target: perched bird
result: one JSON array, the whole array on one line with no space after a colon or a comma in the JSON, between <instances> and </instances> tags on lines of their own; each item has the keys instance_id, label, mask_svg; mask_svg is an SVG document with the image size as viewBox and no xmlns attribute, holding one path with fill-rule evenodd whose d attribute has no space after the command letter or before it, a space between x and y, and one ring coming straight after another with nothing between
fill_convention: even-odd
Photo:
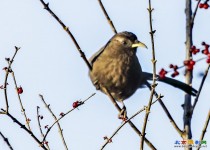
<instances>
[{"instance_id":1,"label":"perched bird","mask_svg":"<svg viewBox=\"0 0 210 150\"><path fill-rule=\"evenodd\" d=\"M147 80L152 80L153 75L150 73L143 72L140 64L136 55L137 47L142 47L147 48L145 44L139 41L138 40L136 35L130 32L125 31L114 35L107 43L105 46L104 46L89 59L89 61L93 69L89 71L89 75L92 82L96 87L106 94L106 92L100 87L104 87L109 90L114 99L123 103L123 101L133 95L137 89L142 87L146 84L148 84ZM177 80L166 77L162 79L159 79L159 81L167 83L180 89L191 95L196 95L197 91L188 85L184 83Z\"/></svg>"}]
</instances>

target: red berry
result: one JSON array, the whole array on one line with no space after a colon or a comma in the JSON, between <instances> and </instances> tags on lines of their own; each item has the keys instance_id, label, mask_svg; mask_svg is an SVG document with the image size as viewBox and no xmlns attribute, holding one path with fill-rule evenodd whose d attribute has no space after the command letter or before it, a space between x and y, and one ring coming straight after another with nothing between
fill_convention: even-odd
<instances>
[{"instance_id":1,"label":"red berry","mask_svg":"<svg viewBox=\"0 0 210 150\"><path fill-rule=\"evenodd\" d=\"M196 52L200 52L200 49L196 49Z\"/></svg>"},{"instance_id":2,"label":"red berry","mask_svg":"<svg viewBox=\"0 0 210 150\"><path fill-rule=\"evenodd\" d=\"M206 55L210 54L209 53L208 49L204 49L203 51L202 49L202 53Z\"/></svg>"},{"instance_id":3,"label":"red berry","mask_svg":"<svg viewBox=\"0 0 210 150\"><path fill-rule=\"evenodd\" d=\"M62 112L61 111L60 116L64 116L64 113Z\"/></svg>"},{"instance_id":4,"label":"red berry","mask_svg":"<svg viewBox=\"0 0 210 150\"><path fill-rule=\"evenodd\" d=\"M21 86L17 88L17 90L18 94L22 94L23 92L23 90Z\"/></svg>"},{"instance_id":5,"label":"red berry","mask_svg":"<svg viewBox=\"0 0 210 150\"><path fill-rule=\"evenodd\" d=\"M167 71L166 70L162 68L160 72L159 73L159 77L161 78L165 78L165 76L167 73Z\"/></svg>"},{"instance_id":6,"label":"red berry","mask_svg":"<svg viewBox=\"0 0 210 150\"><path fill-rule=\"evenodd\" d=\"M169 68L174 68L174 66L175 65L171 64L170 63Z\"/></svg>"},{"instance_id":7,"label":"red berry","mask_svg":"<svg viewBox=\"0 0 210 150\"><path fill-rule=\"evenodd\" d=\"M77 101L72 104L73 108L79 107L78 106L79 102Z\"/></svg>"},{"instance_id":8,"label":"red berry","mask_svg":"<svg viewBox=\"0 0 210 150\"><path fill-rule=\"evenodd\" d=\"M187 68L188 71L192 71L193 69L193 65L188 65Z\"/></svg>"},{"instance_id":9,"label":"red berry","mask_svg":"<svg viewBox=\"0 0 210 150\"><path fill-rule=\"evenodd\" d=\"M177 64L176 66L175 64L173 68L175 69L173 70L175 70L179 69L178 68Z\"/></svg>"},{"instance_id":10,"label":"red berry","mask_svg":"<svg viewBox=\"0 0 210 150\"><path fill-rule=\"evenodd\" d=\"M205 61L209 64L210 64L210 60L209 58Z\"/></svg>"},{"instance_id":11,"label":"red berry","mask_svg":"<svg viewBox=\"0 0 210 150\"><path fill-rule=\"evenodd\" d=\"M173 74L171 74L171 77L174 78L176 76L173 72Z\"/></svg>"},{"instance_id":12,"label":"red berry","mask_svg":"<svg viewBox=\"0 0 210 150\"><path fill-rule=\"evenodd\" d=\"M209 6L206 2L203 6L204 9L208 9Z\"/></svg>"},{"instance_id":13,"label":"red berry","mask_svg":"<svg viewBox=\"0 0 210 150\"><path fill-rule=\"evenodd\" d=\"M195 65L195 61L191 60L190 60L189 64L191 65Z\"/></svg>"},{"instance_id":14,"label":"red berry","mask_svg":"<svg viewBox=\"0 0 210 150\"><path fill-rule=\"evenodd\" d=\"M204 41L200 44L204 46L205 45L207 44L205 43Z\"/></svg>"},{"instance_id":15,"label":"red berry","mask_svg":"<svg viewBox=\"0 0 210 150\"><path fill-rule=\"evenodd\" d=\"M209 45L207 43L205 46L205 49L208 49L209 47Z\"/></svg>"},{"instance_id":16,"label":"red berry","mask_svg":"<svg viewBox=\"0 0 210 150\"><path fill-rule=\"evenodd\" d=\"M176 71L174 73L176 76L180 74L178 73L180 72Z\"/></svg>"},{"instance_id":17,"label":"red berry","mask_svg":"<svg viewBox=\"0 0 210 150\"><path fill-rule=\"evenodd\" d=\"M199 8L203 8L204 6L203 2L202 4L201 2L199 5Z\"/></svg>"},{"instance_id":18,"label":"red berry","mask_svg":"<svg viewBox=\"0 0 210 150\"><path fill-rule=\"evenodd\" d=\"M5 67L1 70L7 70L9 68Z\"/></svg>"},{"instance_id":19,"label":"red berry","mask_svg":"<svg viewBox=\"0 0 210 150\"><path fill-rule=\"evenodd\" d=\"M194 46L192 46L191 49L192 50L196 49L196 47Z\"/></svg>"}]
</instances>

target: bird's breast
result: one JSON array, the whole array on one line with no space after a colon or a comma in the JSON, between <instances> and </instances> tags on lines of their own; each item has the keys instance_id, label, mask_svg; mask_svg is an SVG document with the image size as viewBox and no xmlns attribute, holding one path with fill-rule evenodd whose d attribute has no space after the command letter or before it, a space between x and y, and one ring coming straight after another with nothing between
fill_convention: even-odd
<instances>
[{"instance_id":1,"label":"bird's breast","mask_svg":"<svg viewBox=\"0 0 210 150\"><path fill-rule=\"evenodd\" d=\"M140 65L136 56L135 57L131 57L125 54L123 55L118 55L118 57L106 57L106 59L100 58L99 57L95 63L94 63L92 71L90 72L90 76L93 83L96 81L101 85L107 88L111 92L114 97L115 98L119 100L123 100L127 98L133 94L139 86L139 84L141 77L141 69Z\"/></svg>"}]
</instances>

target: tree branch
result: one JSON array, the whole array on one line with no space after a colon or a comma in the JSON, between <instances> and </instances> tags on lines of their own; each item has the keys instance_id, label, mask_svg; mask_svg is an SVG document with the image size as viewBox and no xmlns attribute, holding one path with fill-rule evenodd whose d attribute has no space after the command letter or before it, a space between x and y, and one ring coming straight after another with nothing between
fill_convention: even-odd
<instances>
[{"instance_id":1,"label":"tree branch","mask_svg":"<svg viewBox=\"0 0 210 150\"><path fill-rule=\"evenodd\" d=\"M206 132L206 130L208 126L210 118L210 110L209 110L206 120L204 127L202 131L202 133L200 137L200 142L202 141ZM200 144L197 149L198 150L201 148L201 143Z\"/></svg>"},{"instance_id":2,"label":"tree branch","mask_svg":"<svg viewBox=\"0 0 210 150\"><path fill-rule=\"evenodd\" d=\"M116 35L117 33L117 31L114 25L107 12L104 6L103 7L103 2L102 4L101 0L98 0L98 1L103 12L112 30Z\"/></svg>"},{"instance_id":3,"label":"tree branch","mask_svg":"<svg viewBox=\"0 0 210 150\"><path fill-rule=\"evenodd\" d=\"M10 143L8 139L8 138L5 137L2 133L1 131L0 134L5 142L8 146L10 150L13 150L13 148Z\"/></svg>"},{"instance_id":4,"label":"tree branch","mask_svg":"<svg viewBox=\"0 0 210 150\"><path fill-rule=\"evenodd\" d=\"M6 112L6 110L2 109L1 110L6 113L4 114L6 115L11 119L17 124L30 135L31 135L31 136L39 145L41 147L45 150L47 150L47 149L44 145L33 133L33 132L26 128L26 126L21 123L14 117L8 112Z\"/></svg>"},{"instance_id":5,"label":"tree branch","mask_svg":"<svg viewBox=\"0 0 210 150\"><path fill-rule=\"evenodd\" d=\"M90 70L92 70L92 67L86 57L84 53L81 49L78 43L71 32L70 33L69 27L66 26L61 20L49 7L49 3L46 3L42 0L39 1L43 4L44 8L45 9L54 17L67 33L70 37L75 45L77 49L80 54L80 55L85 62L89 69Z\"/></svg>"},{"instance_id":6,"label":"tree branch","mask_svg":"<svg viewBox=\"0 0 210 150\"><path fill-rule=\"evenodd\" d=\"M57 118L50 107L48 106L51 106L47 104L44 99L43 95L39 95L41 99L45 106L51 114L56 122L58 119ZM66 150L68 150L68 147L66 143L65 139L63 135L63 129L61 127L59 122L57 122L57 124L61 138L64 146Z\"/></svg>"},{"instance_id":7,"label":"tree branch","mask_svg":"<svg viewBox=\"0 0 210 150\"><path fill-rule=\"evenodd\" d=\"M54 125L58 122L68 114L77 108L72 108L72 109L65 113L59 118L50 126L45 134L45 135L42 141L46 141L45 140L48 134ZM94 93L86 99L79 104L81 105L78 105L78 107L82 105L88 100L96 94ZM41 98L41 95L40 96Z\"/></svg>"},{"instance_id":8,"label":"tree branch","mask_svg":"<svg viewBox=\"0 0 210 150\"><path fill-rule=\"evenodd\" d=\"M146 110L144 122L142 130L142 135L140 145L140 150L143 150L144 144L145 135L147 123L150 111L153 98L153 97L155 90L156 85L157 87L156 80L156 63L157 61L155 57L155 53L154 40L154 36L155 30L153 30L152 19L152 11L154 10L151 5L151 0L149 0L149 5L148 10L149 14L150 28L150 32L152 47L152 58L151 62L152 60L153 70L153 82L151 86L151 92L149 101L147 106L147 110Z\"/></svg>"}]
</instances>

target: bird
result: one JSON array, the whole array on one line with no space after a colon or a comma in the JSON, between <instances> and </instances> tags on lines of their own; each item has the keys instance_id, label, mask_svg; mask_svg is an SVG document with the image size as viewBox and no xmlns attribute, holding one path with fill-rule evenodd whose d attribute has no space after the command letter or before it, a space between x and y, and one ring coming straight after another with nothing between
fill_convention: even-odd
<instances>
[{"instance_id":1,"label":"bird","mask_svg":"<svg viewBox=\"0 0 210 150\"><path fill-rule=\"evenodd\" d=\"M89 72L89 76L93 84L97 90L100 90L107 95L107 91L104 89L107 89L114 99L119 102L123 103L123 109L127 109L124 104L123 101L127 99L136 92L137 89L144 87L149 84L148 80L153 80L153 73L143 72L139 61L136 54L137 52L137 48L140 47L147 48L147 46L143 43L138 40L136 35L132 32L124 31L125 32L120 32L116 34L98 51L88 60L92 68ZM197 90L186 84L180 81L167 77L161 78L157 75L158 80L165 83L173 86L189 94L194 96L197 94Z\"/></svg>"}]
</instances>

